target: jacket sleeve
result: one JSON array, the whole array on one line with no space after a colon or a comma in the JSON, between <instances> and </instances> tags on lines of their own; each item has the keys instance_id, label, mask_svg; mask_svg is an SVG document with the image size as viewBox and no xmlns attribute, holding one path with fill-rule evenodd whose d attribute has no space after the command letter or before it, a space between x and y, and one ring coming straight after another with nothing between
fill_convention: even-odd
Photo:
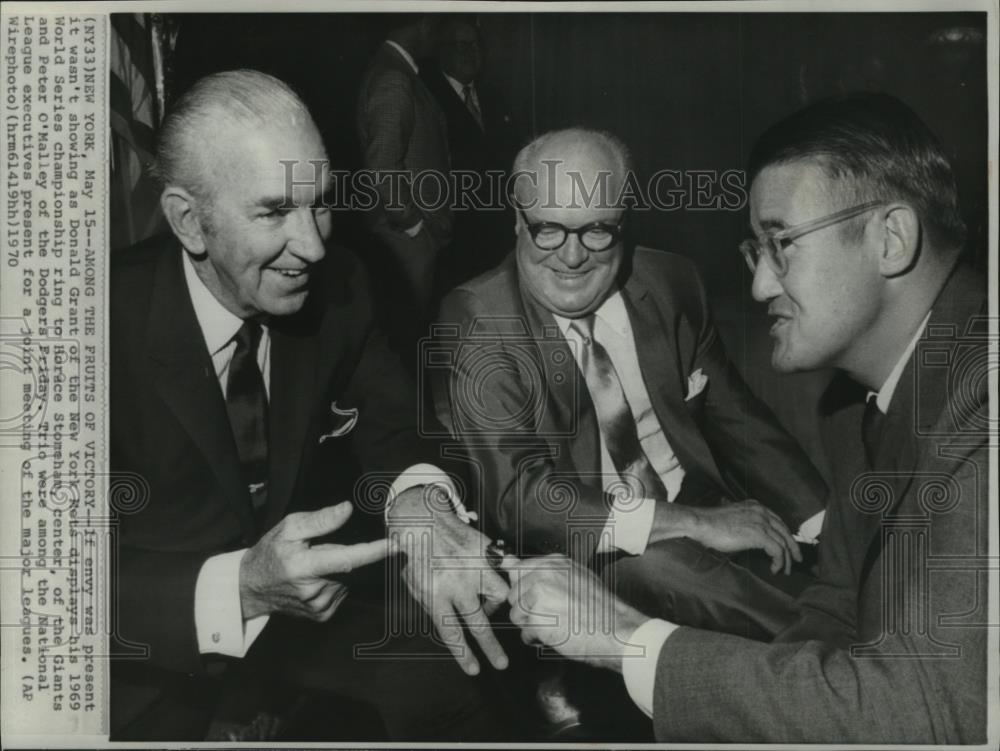
<instances>
[{"instance_id":1,"label":"jacket sleeve","mask_svg":"<svg viewBox=\"0 0 1000 751\"><path fill-rule=\"evenodd\" d=\"M906 743L963 744L985 743L988 700L987 665L988 542L987 447L971 451L957 444L943 450L954 457L949 466L933 461L924 464L914 478L934 477L954 491L935 500L951 499L955 506L929 515L924 547L913 546L907 557L900 548L883 549L862 593L858 608L859 634L842 644L819 639L769 644L688 628L679 628L666 641L660 653L654 690L654 727L660 741L902 744ZM909 521L926 497L904 499L901 518ZM943 565L944 560L967 560L966 569ZM881 587L884 581L894 585L888 592Z\"/></svg>"},{"instance_id":2,"label":"jacket sleeve","mask_svg":"<svg viewBox=\"0 0 1000 751\"><path fill-rule=\"evenodd\" d=\"M539 411L549 408L546 396L547 366L534 343L522 337L505 337L496 329L472 292L461 288L451 293L442 304L440 321L458 332L449 369L433 369L432 383L438 416L462 447L479 490L480 508L495 532L520 553L562 553L586 562L595 550L611 509L611 500L600 487L582 483L568 454L567 441L539 433Z\"/></svg>"}]
</instances>

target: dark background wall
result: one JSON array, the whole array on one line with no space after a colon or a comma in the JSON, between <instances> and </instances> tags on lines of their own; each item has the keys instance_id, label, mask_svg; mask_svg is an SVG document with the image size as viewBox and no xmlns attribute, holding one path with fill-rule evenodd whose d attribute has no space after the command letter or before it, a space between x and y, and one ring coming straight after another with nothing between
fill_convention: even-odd
<instances>
[{"instance_id":1,"label":"dark background wall","mask_svg":"<svg viewBox=\"0 0 1000 751\"><path fill-rule=\"evenodd\" d=\"M986 18L984 13L919 13L875 14L701 13L479 14L486 52L486 78L504 93L523 140L549 129L577 124L606 128L630 145L642 184L659 169L716 171L741 170L754 140L769 124L810 101L839 92L876 89L896 95L912 106L938 135L954 162L969 233L968 258L985 269L987 248L987 167ZM259 68L286 80L300 92L314 113L336 167L350 169L360 166L354 123L358 80L383 35L384 17L376 14L198 15L172 16L178 37L168 76L168 92L175 94L202 74L237 67ZM816 427L816 403L829 375L823 373L776 377L769 367L770 344L762 308L749 298L750 277L735 247L748 232L746 211L688 208L632 213L636 239L644 245L681 252L697 261L712 296L718 326L731 356L757 394L767 401L820 465L824 464ZM365 240L355 216L338 214L337 239L364 252Z\"/></svg>"},{"instance_id":2,"label":"dark background wall","mask_svg":"<svg viewBox=\"0 0 1000 751\"><path fill-rule=\"evenodd\" d=\"M888 91L910 104L938 135L955 162L970 235L970 255L986 266L986 153L987 123L985 13L813 14L759 13L482 14L478 16L486 47L486 77L504 92L523 138L557 127L580 124L605 128L619 135L632 149L642 185L657 170L740 170L755 138L769 124L807 102L832 93L862 89ZM315 114L337 167L358 167L354 122L357 81L382 37L383 14L198 14L177 16L179 33L169 88L175 93L206 72L243 66L263 69L287 80L300 91ZM633 225L640 243L685 253L697 261L712 291L732 294L745 285L735 247L747 230L746 211L694 208L689 201L684 209L633 212Z\"/></svg>"}]
</instances>

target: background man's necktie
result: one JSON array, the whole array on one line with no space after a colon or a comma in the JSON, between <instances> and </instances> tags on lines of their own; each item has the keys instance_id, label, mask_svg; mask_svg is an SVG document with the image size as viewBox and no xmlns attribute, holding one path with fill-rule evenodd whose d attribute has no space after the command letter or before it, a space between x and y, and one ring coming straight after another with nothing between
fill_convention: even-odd
<instances>
[{"instance_id":1,"label":"background man's necktie","mask_svg":"<svg viewBox=\"0 0 1000 751\"><path fill-rule=\"evenodd\" d=\"M876 469L875 462L882 431L885 423L885 414L878 408L876 396L871 396L867 401L862 420L862 440L868 469Z\"/></svg>"},{"instance_id":2,"label":"background man's necktie","mask_svg":"<svg viewBox=\"0 0 1000 751\"><path fill-rule=\"evenodd\" d=\"M463 88L463 98L466 105L472 115L482 130L483 127L482 113L473 95L473 89L471 84L465 84Z\"/></svg>"},{"instance_id":3,"label":"background man's necktie","mask_svg":"<svg viewBox=\"0 0 1000 751\"><path fill-rule=\"evenodd\" d=\"M584 342L580 363L588 388L593 400L600 428L613 463L620 476L637 496L667 500L668 494L662 482L650 463L640 444L635 421L616 370L606 350L593 336L594 319L593 315L572 321L571 326Z\"/></svg>"},{"instance_id":4,"label":"background man's necktie","mask_svg":"<svg viewBox=\"0 0 1000 751\"><path fill-rule=\"evenodd\" d=\"M226 401L226 406L248 490L255 511L259 511L266 502L268 470L268 451L267 398L263 376L257 364L257 351L262 335L261 324L251 321L245 321L234 338L237 345L228 370Z\"/></svg>"}]
</instances>

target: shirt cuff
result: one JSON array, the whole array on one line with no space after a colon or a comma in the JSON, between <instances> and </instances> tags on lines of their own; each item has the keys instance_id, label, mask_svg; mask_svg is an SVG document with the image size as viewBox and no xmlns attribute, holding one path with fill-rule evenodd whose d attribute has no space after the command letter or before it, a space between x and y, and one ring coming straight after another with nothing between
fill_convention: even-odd
<instances>
[{"instance_id":1,"label":"shirt cuff","mask_svg":"<svg viewBox=\"0 0 1000 751\"><path fill-rule=\"evenodd\" d=\"M596 550L597 553L604 553L614 549L632 555L641 555L646 548L653 525L656 500L651 498L642 498L637 501L629 499L623 502L621 498L616 498L613 504Z\"/></svg>"},{"instance_id":2,"label":"shirt cuff","mask_svg":"<svg viewBox=\"0 0 1000 751\"><path fill-rule=\"evenodd\" d=\"M211 557L203 564L197 579L195 593L195 624L199 650L201 654L214 653L237 658L244 657L269 620L269 615L263 615L244 621L240 602L239 579L240 563L248 550L244 549Z\"/></svg>"},{"instance_id":3,"label":"shirt cuff","mask_svg":"<svg viewBox=\"0 0 1000 751\"><path fill-rule=\"evenodd\" d=\"M404 230L404 233L411 238L417 237L423 226L423 221L421 218L416 224L411 227Z\"/></svg>"},{"instance_id":4,"label":"shirt cuff","mask_svg":"<svg viewBox=\"0 0 1000 751\"><path fill-rule=\"evenodd\" d=\"M390 488L388 497L385 506L385 520L388 524L390 510L397 496L401 493L414 487L435 485L445 491L447 497L459 519L467 524L478 519L476 512L467 510L460 497L456 488L450 477L443 471L434 465L428 464L417 464L406 469L399 475Z\"/></svg>"},{"instance_id":5,"label":"shirt cuff","mask_svg":"<svg viewBox=\"0 0 1000 751\"><path fill-rule=\"evenodd\" d=\"M801 524L797 533L792 537L798 542L805 544L818 544L818 538L821 532L825 514L824 509L808 519Z\"/></svg>"},{"instance_id":6,"label":"shirt cuff","mask_svg":"<svg viewBox=\"0 0 1000 751\"><path fill-rule=\"evenodd\" d=\"M640 655L623 658L622 671L628 694L639 709L645 713L648 717L652 717L654 690L659 655L664 643L678 626L660 619L651 619L636 629L628 641L642 649Z\"/></svg>"}]
</instances>

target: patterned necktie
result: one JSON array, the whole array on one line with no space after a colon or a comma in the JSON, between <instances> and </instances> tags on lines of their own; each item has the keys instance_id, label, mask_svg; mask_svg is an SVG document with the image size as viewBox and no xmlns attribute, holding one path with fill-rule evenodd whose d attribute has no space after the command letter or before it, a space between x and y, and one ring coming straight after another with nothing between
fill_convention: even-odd
<instances>
[{"instance_id":1,"label":"patterned necktie","mask_svg":"<svg viewBox=\"0 0 1000 751\"><path fill-rule=\"evenodd\" d=\"M466 106L482 130L483 127L482 114L473 94L472 83L468 84L465 84L463 88L463 98Z\"/></svg>"},{"instance_id":2,"label":"patterned necktie","mask_svg":"<svg viewBox=\"0 0 1000 751\"><path fill-rule=\"evenodd\" d=\"M650 463L641 446L637 431L637 427L617 372L606 350L593 336L594 320L593 315L571 321L571 328L577 333L584 343L581 354L580 365L595 407L601 432L613 463L620 476L636 496L665 500L669 499L666 488Z\"/></svg>"},{"instance_id":3,"label":"patterned necktie","mask_svg":"<svg viewBox=\"0 0 1000 751\"><path fill-rule=\"evenodd\" d=\"M244 479L255 511L262 509L266 502L268 467L268 454L267 397L263 376L257 364L257 352L262 334L261 324L251 321L244 321L234 338L236 346L228 371L226 398L226 407L242 467Z\"/></svg>"},{"instance_id":4,"label":"patterned necktie","mask_svg":"<svg viewBox=\"0 0 1000 751\"><path fill-rule=\"evenodd\" d=\"M878 406L876 397L872 396L867 401L862 420L862 440L868 469L875 470L875 464L880 440L885 421L885 415Z\"/></svg>"}]
</instances>

